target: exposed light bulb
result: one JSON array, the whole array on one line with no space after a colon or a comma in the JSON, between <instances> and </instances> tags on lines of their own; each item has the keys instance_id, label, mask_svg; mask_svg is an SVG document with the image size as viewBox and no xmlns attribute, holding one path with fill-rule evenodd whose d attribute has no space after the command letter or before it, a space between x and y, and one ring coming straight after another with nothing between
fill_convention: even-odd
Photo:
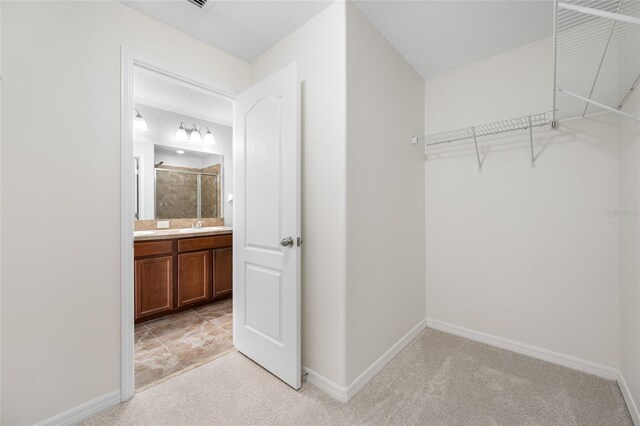
<instances>
[{"instance_id":1,"label":"exposed light bulb","mask_svg":"<svg viewBox=\"0 0 640 426\"><path fill-rule=\"evenodd\" d=\"M134 109L135 113L136 111L136 116L133 123L134 131L140 131L144 132L148 130L148 128L146 122L143 118L140 113L137 109Z\"/></svg>"},{"instance_id":2,"label":"exposed light bulb","mask_svg":"<svg viewBox=\"0 0 640 426\"><path fill-rule=\"evenodd\" d=\"M201 135L195 125L195 124L191 126L193 127L192 128L189 140L193 143L200 143L202 142L202 138Z\"/></svg>"},{"instance_id":3,"label":"exposed light bulb","mask_svg":"<svg viewBox=\"0 0 640 426\"><path fill-rule=\"evenodd\" d=\"M215 144L215 140L213 135L209 129L208 127L207 130L207 131L204 137L203 143L206 144Z\"/></svg>"},{"instance_id":4,"label":"exposed light bulb","mask_svg":"<svg viewBox=\"0 0 640 426\"><path fill-rule=\"evenodd\" d=\"M179 127L176 133L176 139L181 142L187 141L187 135L185 127L183 122L181 122Z\"/></svg>"}]
</instances>

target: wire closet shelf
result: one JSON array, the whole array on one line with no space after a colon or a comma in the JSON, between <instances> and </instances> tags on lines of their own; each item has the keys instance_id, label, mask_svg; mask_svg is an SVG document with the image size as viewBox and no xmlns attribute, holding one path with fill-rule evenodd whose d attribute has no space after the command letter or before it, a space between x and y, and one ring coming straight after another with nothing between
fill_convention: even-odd
<instances>
[{"instance_id":1,"label":"wire closet shelf","mask_svg":"<svg viewBox=\"0 0 640 426\"><path fill-rule=\"evenodd\" d=\"M638 121L640 118L623 111L623 107L640 82L640 0L554 0L554 89L553 98L554 104L552 121L610 112Z\"/></svg>"},{"instance_id":2,"label":"wire closet shelf","mask_svg":"<svg viewBox=\"0 0 640 426\"><path fill-rule=\"evenodd\" d=\"M478 164L478 170L482 171L482 163L478 146L478 139L484 137L522 130L529 130L530 151L531 159L531 166L535 166L535 158L533 144L533 128L547 125L551 123L550 114L546 113L540 113L536 114L523 116L505 120L497 121L476 126L417 137L412 138L412 144L423 143L425 151L443 144L448 144L460 141L473 140Z\"/></svg>"},{"instance_id":3,"label":"wire closet shelf","mask_svg":"<svg viewBox=\"0 0 640 426\"><path fill-rule=\"evenodd\" d=\"M443 144L473 140L480 171L482 167L478 145L478 138L529 129L531 165L535 164L532 128L548 125L555 127L558 121L569 118L584 117L605 112L612 112L639 122L640 118L621 110L640 83L640 0L554 0L553 27L553 57L554 69L553 108L550 113L542 113L525 116L413 138L412 143L423 143L426 152Z\"/></svg>"},{"instance_id":4,"label":"wire closet shelf","mask_svg":"<svg viewBox=\"0 0 640 426\"><path fill-rule=\"evenodd\" d=\"M549 114L545 113L540 113L528 116L523 116L505 120L493 122L476 126L417 137L413 139L413 143L424 143L425 147L427 148L442 144L446 144L466 140L471 140L483 137L521 130L544 126L550 124Z\"/></svg>"}]
</instances>

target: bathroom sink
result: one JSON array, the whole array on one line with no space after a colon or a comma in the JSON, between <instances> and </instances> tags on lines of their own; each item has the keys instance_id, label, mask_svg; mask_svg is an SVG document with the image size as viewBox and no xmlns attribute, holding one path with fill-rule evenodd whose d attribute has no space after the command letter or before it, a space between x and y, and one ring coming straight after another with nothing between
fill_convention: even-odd
<instances>
[{"instance_id":1,"label":"bathroom sink","mask_svg":"<svg viewBox=\"0 0 640 426\"><path fill-rule=\"evenodd\" d=\"M219 230L222 228L220 227L203 227L201 228L189 228L179 229L180 234L181 233L188 233L207 232Z\"/></svg>"},{"instance_id":2,"label":"bathroom sink","mask_svg":"<svg viewBox=\"0 0 640 426\"><path fill-rule=\"evenodd\" d=\"M145 230L141 231L134 231L134 236L140 236L151 235L155 234L155 231L148 230Z\"/></svg>"}]
</instances>

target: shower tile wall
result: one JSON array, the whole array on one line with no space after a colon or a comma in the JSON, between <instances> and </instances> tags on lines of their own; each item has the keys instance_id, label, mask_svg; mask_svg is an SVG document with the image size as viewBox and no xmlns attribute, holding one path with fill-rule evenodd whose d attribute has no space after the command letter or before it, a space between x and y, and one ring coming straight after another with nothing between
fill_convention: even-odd
<instances>
[{"instance_id":1,"label":"shower tile wall","mask_svg":"<svg viewBox=\"0 0 640 426\"><path fill-rule=\"evenodd\" d=\"M188 173L162 172L162 169L170 170L220 174L220 165L216 165L201 169L168 166L159 166L156 178L156 219L197 218L197 175ZM203 175L201 188L202 200L202 217L208 218L219 217L219 200L218 179Z\"/></svg>"}]
</instances>

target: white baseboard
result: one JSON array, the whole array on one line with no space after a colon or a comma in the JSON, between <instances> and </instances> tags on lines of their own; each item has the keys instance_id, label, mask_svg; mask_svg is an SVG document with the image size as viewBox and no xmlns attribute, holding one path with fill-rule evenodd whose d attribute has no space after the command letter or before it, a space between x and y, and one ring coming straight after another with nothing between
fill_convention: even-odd
<instances>
[{"instance_id":1,"label":"white baseboard","mask_svg":"<svg viewBox=\"0 0 640 426\"><path fill-rule=\"evenodd\" d=\"M623 376L621 371L618 379L618 383L622 394L624 398L633 421L636 426L640 426L640 413L631 393Z\"/></svg>"},{"instance_id":2,"label":"white baseboard","mask_svg":"<svg viewBox=\"0 0 640 426\"><path fill-rule=\"evenodd\" d=\"M337 400L341 402L348 402L348 395L347 388L342 386L338 385L330 380L312 370L308 368L303 366L303 372L307 374L306 382L312 384L322 390L330 396Z\"/></svg>"},{"instance_id":3,"label":"white baseboard","mask_svg":"<svg viewBox=\"0 0 640 426\"><path fill-rule=\"evenodd\" d=\"M303 367L303 371L307 372L307 382L316 386L337 400L343 402L347 402L354 396L394 358L399 353L427 326L427 320L422 320L380 357L347 387L338 385L310 369Z\"/></svg>"},{"instance_id":4,"label":"white baseboard","mask_svg":"<svg viewBox=\"0 0 640 426\"><path fill-rule=\"evenodd\" d=\"M121 403L121 394L120 389L87 402L69 410L37 424L37 426L67 426L82 421L106 409Z\"/></svg>"},{"instance_id":5,"label":"white baseboard","mask_svg":"<svg viewBox=\"0 0 640 426\"><path fill-rule=\"evenodd\" d=\"M347 400L351 399L359 391L374 377L399 353L427 326L427 319L421 321L399 340L347 387Z\"/></svg>"},{"instance_id":6,"label":"white baseboard","mask_svg":"<svg viewBox=\"0 0 640 426\"><path fill-rule=\"evenodd\" d=\"M518 342L506 339L437 320L428 318L427 321L427 326L434 329L453 334L476 341L515 352L580 371L611 380L617 380L619 376L617 368L608 366L560 353Z\"/></svg>"}]
</instances>

